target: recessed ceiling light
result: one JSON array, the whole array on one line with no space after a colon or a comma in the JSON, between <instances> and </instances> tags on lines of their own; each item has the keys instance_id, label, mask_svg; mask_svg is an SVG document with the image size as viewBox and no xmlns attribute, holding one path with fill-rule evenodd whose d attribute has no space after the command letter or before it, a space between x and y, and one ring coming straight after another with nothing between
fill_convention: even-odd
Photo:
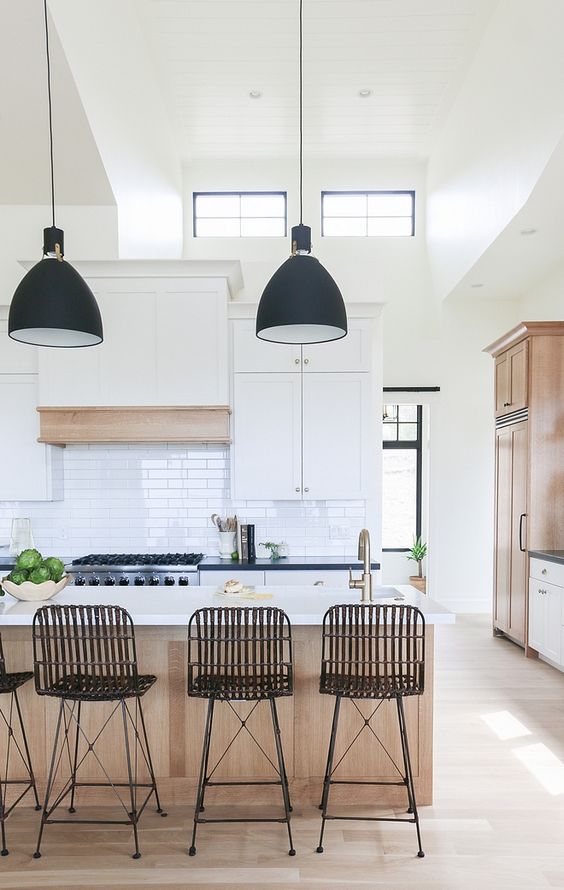
<instances>
[{"instance_id":1,"label":"recessed ceiling light","mask_svg":"<svg viewBox=\"0 0 564 890\"><path fill-rule=\"evenodd\" d=\"M477 283L472 283L471 286L473 288L480 288L484 286L484 284L480 282L475 282Z\"/></svg>"},{"instance_id":2,"label":"recessed ceiling light","mask_svg":"<svg viewBox=\"0 0 564 890\"><path fill-rule=\"evenodd\" d=\"M260 90L254 89L249 91L249 97L254 99L258 99L262 96L262 92Z\"/></svg>"},{"instance_id":3,"label":"recessed ceiling light","mask_svg":"<svg viewBox=\"0 0 564 890\"><path fill-rule=\"evenodd\" d=\"M363 88L358 91L358 95L363 98L366 98L372 95L372 90L367 88Z\"/></svg>"},{"instance_id":4,"label":"recessed ceiling light","mask_svg":"<svg viewBox=\"0 0 564 890\"><path fill-rule=\"evenodd\" d=\"M536 233L537 229L533 227L530 227L520 230L520 234L524 236L532 235Z\"/></svg>"}]
</instances>

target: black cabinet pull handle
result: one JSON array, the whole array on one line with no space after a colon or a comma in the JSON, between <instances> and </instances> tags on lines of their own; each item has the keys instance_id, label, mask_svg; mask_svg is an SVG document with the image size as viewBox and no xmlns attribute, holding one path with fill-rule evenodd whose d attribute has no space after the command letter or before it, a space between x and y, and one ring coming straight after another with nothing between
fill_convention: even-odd
<instances>
[{"instance_id":1,"label":"black cabinet pull handle","mask_svg":"<svg viewBox=\"0 0 564 890\"><path fill-rule=\"evenodd\" d=\"M528 515L524 513L520 515L519 524L519 548L521 552L526 552L523 546L523 538L522 534L523 528L523 519Z\"/></svg>"}]
</instances>

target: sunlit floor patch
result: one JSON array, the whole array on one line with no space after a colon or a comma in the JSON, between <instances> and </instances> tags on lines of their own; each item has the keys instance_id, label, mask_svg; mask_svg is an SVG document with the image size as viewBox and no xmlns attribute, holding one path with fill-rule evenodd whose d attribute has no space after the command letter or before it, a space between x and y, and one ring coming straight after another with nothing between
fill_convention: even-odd
<instances>
[{"instance_id":1,"label":"sunlit floor patch","mask_svg":"<svg viewBox=\"0 0 564 890\"><path fill-rule=\"evenodd\" d=\"M556 796L564 793L564 764L543 742L518 748L513 749L513 753L525 766L543 787L552 795Z\"/></svg>"},{"instance_id":2,"label":"sunlit floor patch","mask_svg":"<svg viewBox=\"0 0 564 890\"><path fill-rule=\"evenodd\" d=\"M532 733L516 718L508 711L506 710L482 715L481 718L496 735L502 740L506 740L523 737Z\"/></svg>"}]
</instances>

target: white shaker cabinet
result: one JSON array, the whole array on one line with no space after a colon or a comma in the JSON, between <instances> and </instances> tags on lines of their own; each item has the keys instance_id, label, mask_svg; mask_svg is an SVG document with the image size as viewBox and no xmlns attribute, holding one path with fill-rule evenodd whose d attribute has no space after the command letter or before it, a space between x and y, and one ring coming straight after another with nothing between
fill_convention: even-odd
<instances>
[{"instance_id":1,"label":"white shaker cabinet","mask_svg":"<svg viewBox=\"0 0 564 890\"><path fill-rule=\"evenodd\" d=\"M303 486L304 498L318 499L360 499L366 496L368 429L373 414L370 399L370 374L336 373L309 373L303 375Z\"/></svg>"},{"instance_id":2,"label":"white shaker cabinet","mask_svg":"<svg viewBox=\"0 0 564 890\"><path fill-rule=\"evenodd\" d=\"M235 499L303 500L312 499L358 499L366 497L368 428L372 414L370 403L370 376L366 374L262 374L234 374L232 490Z\"/></svg>"},{"instance_id":3,"label":"white shaker cabinet","mask_svg":"<svg viewBox=\"0 0 564 890\"><path fill-rule=\"evenodd\" d=\"M233 497L241 499L299 500L302 496L301 445L301 374L235 374L233 394L233 442L232 483Z\"/></svg>"},{"instance_id":4,"label":"white shaker cabinet","mask_svg":"<svg viewBox=\"0 0 564 890\"><path fill-rule=\"evenodd\" d=\"M529 630L528 637L529 645L550 660L558 664L561 664L561 645L562 625L561 618L564 589L548 582L530 578L529 583Z\"/></svg>"},{"instance_id":5,"label":"white shaker cabinet","mask_svg":"<svg viewBox=\"0 0 564 890\"><path fill-rule=\"evenodd\" d=\"M43 349L39 358L41 406L192 405L227 405L229 397L228 373L227 284L223 279L159 278L128 275L123 277L89 277L88 281L98 300L104 324L104 342L97 347L71 350Z\"/></svg>"},{"instance_id":6,"label":"white shaker cabinet","mask_svg":"<svg viewBox=\"0 0 564 890\"><path fill-rule=\"evenodd\" d=\"M0 501L42 501L62 498L62 449L38 443L39 427L39 416L36 410L37 402L37 374L11 374L1 373L0 378L0 410L3 422L0 440Z\"/></svg>"}]
</instances>

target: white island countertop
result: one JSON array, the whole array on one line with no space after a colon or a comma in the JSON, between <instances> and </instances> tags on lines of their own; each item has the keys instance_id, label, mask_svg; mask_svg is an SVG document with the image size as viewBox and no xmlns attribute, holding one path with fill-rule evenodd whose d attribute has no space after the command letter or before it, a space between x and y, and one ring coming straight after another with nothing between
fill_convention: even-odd
<instances>
[{"instance_id":1,"label":"white island countertop","mask_svg":"<svg viewBox=\"0 0 564 890\"><path fill-rule=\"evenodd\" d=\"M127 588L111 587L82 588L68 587L48 602L20 602L8 594L0 599L0 625L21 626L31 625L34 613L40 607L47 604L72 605L104 604L121 606L128 611L137 626L186 626L190 615L197 609L216 606L239 606L244 607L275 606L284 610L293 625L321 625L326 611L331 605L360 602L360 591L340 587L312 586L275 586L253 587L257 594L273 594L272 598L250 599L218 595L218 586ZM420 608L428 624L449 624L455 621L454 614L410 585L399 585L391 587L376 587L373 591L374 602L386 604L408 604Z\"/></svg>"}]
</instances>

